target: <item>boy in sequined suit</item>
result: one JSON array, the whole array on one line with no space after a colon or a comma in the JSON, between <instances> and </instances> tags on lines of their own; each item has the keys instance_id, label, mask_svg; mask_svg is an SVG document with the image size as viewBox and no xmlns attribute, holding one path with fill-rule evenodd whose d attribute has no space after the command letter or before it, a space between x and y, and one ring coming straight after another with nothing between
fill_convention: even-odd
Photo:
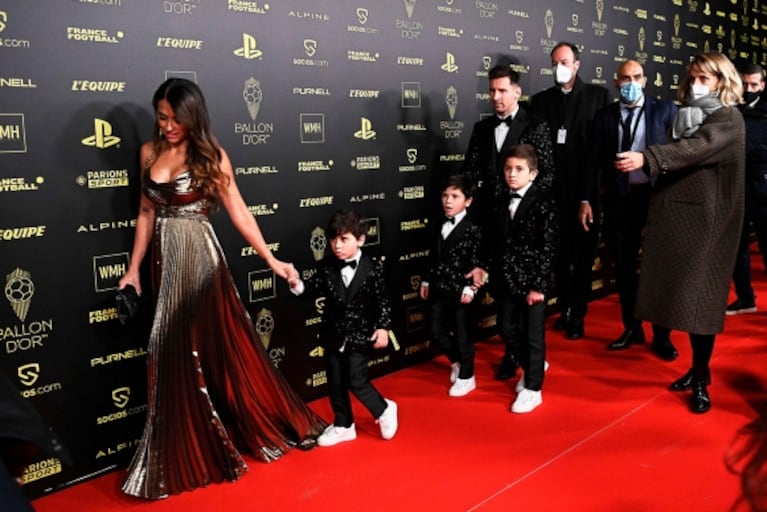
<instances>
[{"instance_id":1,"label":"boy in sequined suit","mask_svg":"<svg viewBox=\"0 0 767 512\"><path fill-rule=\"evenodd\" d=\"M337 211L331 218L326 229L328 244L335 256L321 262L315 275L305 283L297 279L288 279L292 293L299 295L306 290L313 296L325 297L319 340L324 350L329 397L335 420L317 439L318 446L329 446L356 439L356 432L350 399L350 392L365 406L379 425L382 438L388 440L395 436L398 426L397 405L394 401L384 398L368 379L369 350L387 347L388 331L391 326L391 311L386 292L383 265L361 252L368 229L368 222L357 211L346 209Z\"/></svg>"},{"instance_id":2,"label":"boy in sequined suit","mask_svg":"<svg viewBox=\"0 0 767 512\"><path fill-rule=\"evenodd\" d=\"M471 280L465 277L468 272L479 265L479 256L481 229L467 218L467 209L471 204L474 192L474 185L470 179L460 174L449 177L441 195L444 217L441 222L434 223L439 232L434 234L429 267L420 285L420 297L428 302L430 336L440 347L451 363L449 396L456 397L464 396L477 388L474 372L474 348L470 333L469 306L475 295Z\"/></svg>"},{"instance_id":3,"label":"boy in sequined suit","mask_svg":"<svg viewBox=\"0 0 767 512\"><path fill-rule=\"evenodd\" d=\"M513 145L505 155L504 178L509 190L509 197L499 200L494 213L495 225L494 237L487 242L492 248L490 255L490 283L498 305L498 321L502 338L520 364L524 373L516 386L517 396L511 408L514 413L528 413L542 403L542 387L545 368L545 328L546 296L550 288L552 270L555 258L558 230L554 200L533 181L538 176L536 150L530 145Z\"/></svg>"}]
</instances>

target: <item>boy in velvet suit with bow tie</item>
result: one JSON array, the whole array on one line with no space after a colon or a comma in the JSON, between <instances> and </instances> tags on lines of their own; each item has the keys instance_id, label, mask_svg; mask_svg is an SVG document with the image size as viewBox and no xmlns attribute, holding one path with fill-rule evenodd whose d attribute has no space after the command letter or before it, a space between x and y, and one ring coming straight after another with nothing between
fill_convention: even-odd
<instances>
[{"instance_id":1,"label":"boy in velvet suit with bow tie","mask_svg":"<svg viewBox=\"0 0 767 512\"><path fill-rule=\"evenodd\" d=\"M492 248L490 254L490 283L498 305L498 322L502 338L522 367L523 373L516 387L517 396L511 408L513 413L529 413L542 403L542 388L545 369L545 331L546 295L550 289L558 232L555 204L551 196L534 182L537 175L537 155L534 146L524 144L512 145L505 156L504 177L510 195L497 203L494 216L496 232L488 243Z\"/></svg>"},{"instance_id":2,"label":"boy in velvet suit with bow tie","mask_svg":"<svg viewBox=\"0 0 767 512\"><path fill-rule=\"evenodd\" d=\"M368 227L367 221L353 209L338 210L331 218L326 229L328 244L335 257L325 259L319 266L315 275L305 283L297 278L288 278L291 291L298 296L308 289L312 295L325 297L319 340L324 349L329 397L335 420L318 438L318 446L329 446L356 439L356 432L349 394L355 395L369 411L379 425L382 438L388 440L394 436L398 428L397 405L394 401L384 398L372 384L368 376L369 350L387 347L388 341L388 330L391 326L391 309L386 295L383 264L373 260L362 252Z\"/></svg>"},{"instance_id":3,"label":"boy in velvet suit with bow tie","mask_svg":"<svg viewBox=\"0 0 767 512\"><path fill-rule=\"evenodd\" d=\"M449 395L455 397L464 396L476 388L476 380L474 374L474 348L470 333L468 305L474 297L471 280L465 277L468 272L479 265L480 229L467 218L467 207L471 204L474 192L474 186L470 179L461 175L450 176L440 196L445 218L435 226L440 232L434 236L435 242L430 253L430 267L421 283L420 292L421 298L428 301L430 335L450 360L451 366Z\"/></svg>"}]
</instances>

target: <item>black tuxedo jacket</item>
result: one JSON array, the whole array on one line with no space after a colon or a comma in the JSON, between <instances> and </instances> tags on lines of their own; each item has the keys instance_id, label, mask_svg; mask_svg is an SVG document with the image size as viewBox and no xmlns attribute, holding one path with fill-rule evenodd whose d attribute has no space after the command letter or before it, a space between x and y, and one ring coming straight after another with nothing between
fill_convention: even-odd
<instances>
[{"instance_id":1,"label":"black tuxedo jacket","mask_svg":"<svg viewBox=\"0 0 767 512\"><path fill-rule=\"evenodd\" d=\"M595 141L591 133L593 119L596 112L610 103L610 96L608 90L602 86L585 83L578 77L570 93L564 94L558 85L535 94L531 99L530 110L545 120L549 124L554 150L554 163L556 170L554 181L554 196L559 200L575 201L581 189L579 185L586 165L589 145ZM559 128L567 129L566 144L556 144Z\"/></svg>"},{"instance_id":2,"label":"black tuxedo jacket","mask_svg":"<svg viewBox=\"0 0 767 512\"><path fill-rule=\"evenodd\" d=\"M305 282L306 292L315 296L324 296L325 300L319 338L320 344L328 350L337 350L345 343L345 350L366 351L372 346L371 336L376 329L391 329L391 310L386 292L383 264L379 261L375 261L363 253L361 257L353 279L348 288L344 286L338 261L335 257L325 258L320 264L315 274Z\"/></svg>"},{"instance_id":3,"label":"black tuxedo jacket","mask_svg":"<svg viewBox=\"0 0 767 512\"><path fill-rule=\"evenodd\" d=\"M612 199L623 197L629 193L629 175L615 170L615 156L619 151L620 102L615 102L595 113L592 141L590 147L588 164L585 170L581 193L581 199L595 204L599 196L600 188L605 195ZM669 131L673 123L678 108L670 101L659 100L645 95L643 118L639 121L645 123L646 145L662 144L667 142Z\"/></svg>"},{"instance_id":4,"label":"black tuxedo jacket","mask_svg":"<svg viewBox=\"0 0 767 512\"><path fill-rule=\"evenodd\" d=\"M491 288L498 298L502 294L525 295L532 290L547 294L550 288L553 266L555 262L558 239L558 224L554 200L548 192L540 189L535 182L523 197L512 221L508 210L509 200L508 196L496 203L495 216L495 232L493 238L487 242L492 246L489 264Z\"/></svg>"},{"instance_id":5,"label":"black tuxedo jacket","mask_svg":"<svg viewBox=\"0 0 767 512\"><path fill-rule=\"evenodd\" d=\"M495 128L497 124L497 116L493 115L475 123L462 167L461 173L471 178L478 187L478 191L472 205L470 213L472 217L479 225L484 226L488 223L495 203L500 197L507 195L507 188L503 174L503 155L511 145L519 143L530 144L536 148L539 160L537 181L540 187L547 190L551 188L554 177L554 159L552 145L551 131L548 124L541 118L528 112L521 105L512 123L501 150L497 150L495 140Z\"/></svg>"},{"instance_id":6,"label":"black tuxedo jacket","mask_svg":"<svg viewBox=\"0 0 767 512\"><path fill-rule=\"evenodd\" d=\"M453 229L447 238L443 240L441 234L442 221L438 219L432 223L436 232L432 234L433 244L430 252L429 267L423 279L429 283L430 291L439 291L449 294L459 300L464 287L471 284L471 280L464 277L469 271L480 265L479 255L481 236L481 230L465 216Z\"/></svg>"}]
</instances>

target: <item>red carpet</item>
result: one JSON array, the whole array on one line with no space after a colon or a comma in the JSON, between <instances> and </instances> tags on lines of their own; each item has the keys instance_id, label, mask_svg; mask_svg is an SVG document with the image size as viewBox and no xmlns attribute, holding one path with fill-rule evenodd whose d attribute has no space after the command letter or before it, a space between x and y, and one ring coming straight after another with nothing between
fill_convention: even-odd
<instances>
[{"instance_id":1,"label":"red carpet","mask_svg":"<svg viewBox=\"0 0 767 512\"><path fill-rule=\"evenodd\" d=\"M358 440L334 447L292 453L270 465L250 460L251 471L238 482L211 486L153 503L127 498L118 490L125 472L115 472L33 501L36 512L153 510L157 512L247 510L270 511L507 511L515 509L545 511L730 511L740 495L739 478L726 470L725 456L738 430L754 421L767 422L767 378L765 371L767 348L767 287L762 269L755 267L758 313L727 317L725 333L718 337L712 363L711 412L697 416L687 410L685 393L675 394L665 387L690 367L690 350L686 335L671 334L681 356L671 364L658 359L643 345L618 353L607 352L604 347L620 333L619 308L614 295L591 304L586 324L586 338L572 343L556 332L547 332L550 368L546 376L543 405L527 416L509 413L515 380L502 384L491 379L502 348L497 341L477 344L477 390L464 398L447 397L449 367L443 357L375 380L381 392L400 403L400 431L392 442L380 440L377 427L362 408L356 409ZM325 419L332 419L326 399L311 404Z\"/></svg>"}]
</instances>

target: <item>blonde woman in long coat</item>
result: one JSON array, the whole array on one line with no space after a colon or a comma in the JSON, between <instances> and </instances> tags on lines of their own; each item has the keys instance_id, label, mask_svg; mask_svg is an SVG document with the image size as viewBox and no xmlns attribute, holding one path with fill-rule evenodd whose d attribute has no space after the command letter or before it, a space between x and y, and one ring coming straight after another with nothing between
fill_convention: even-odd
<instances>
[{"instance_id":1,"label":"blonde woman in long coat","mask_svg":"<svg viewBox=\"0 0 767 512\"><path fill-rule=\"evenodd\" d=\"M711 380L709 366L716 334L723 330L729 285L738 245L744 209L744 188L745 128L742 116L736 106L742 95L741 80L733 64L720 53L697 54L688 67L687 75L679 90L680 107L672 131L672 143L650 146L645 151L620 154L619 169L625 172L641 168L654 180L643 250L636 316L665 328L688 332L692 349L692 369L669 386L672 391L692 390L689 405L692 412L703 413L710 409L711 403L707 388Z\"/></svg>"}]
</instances>

